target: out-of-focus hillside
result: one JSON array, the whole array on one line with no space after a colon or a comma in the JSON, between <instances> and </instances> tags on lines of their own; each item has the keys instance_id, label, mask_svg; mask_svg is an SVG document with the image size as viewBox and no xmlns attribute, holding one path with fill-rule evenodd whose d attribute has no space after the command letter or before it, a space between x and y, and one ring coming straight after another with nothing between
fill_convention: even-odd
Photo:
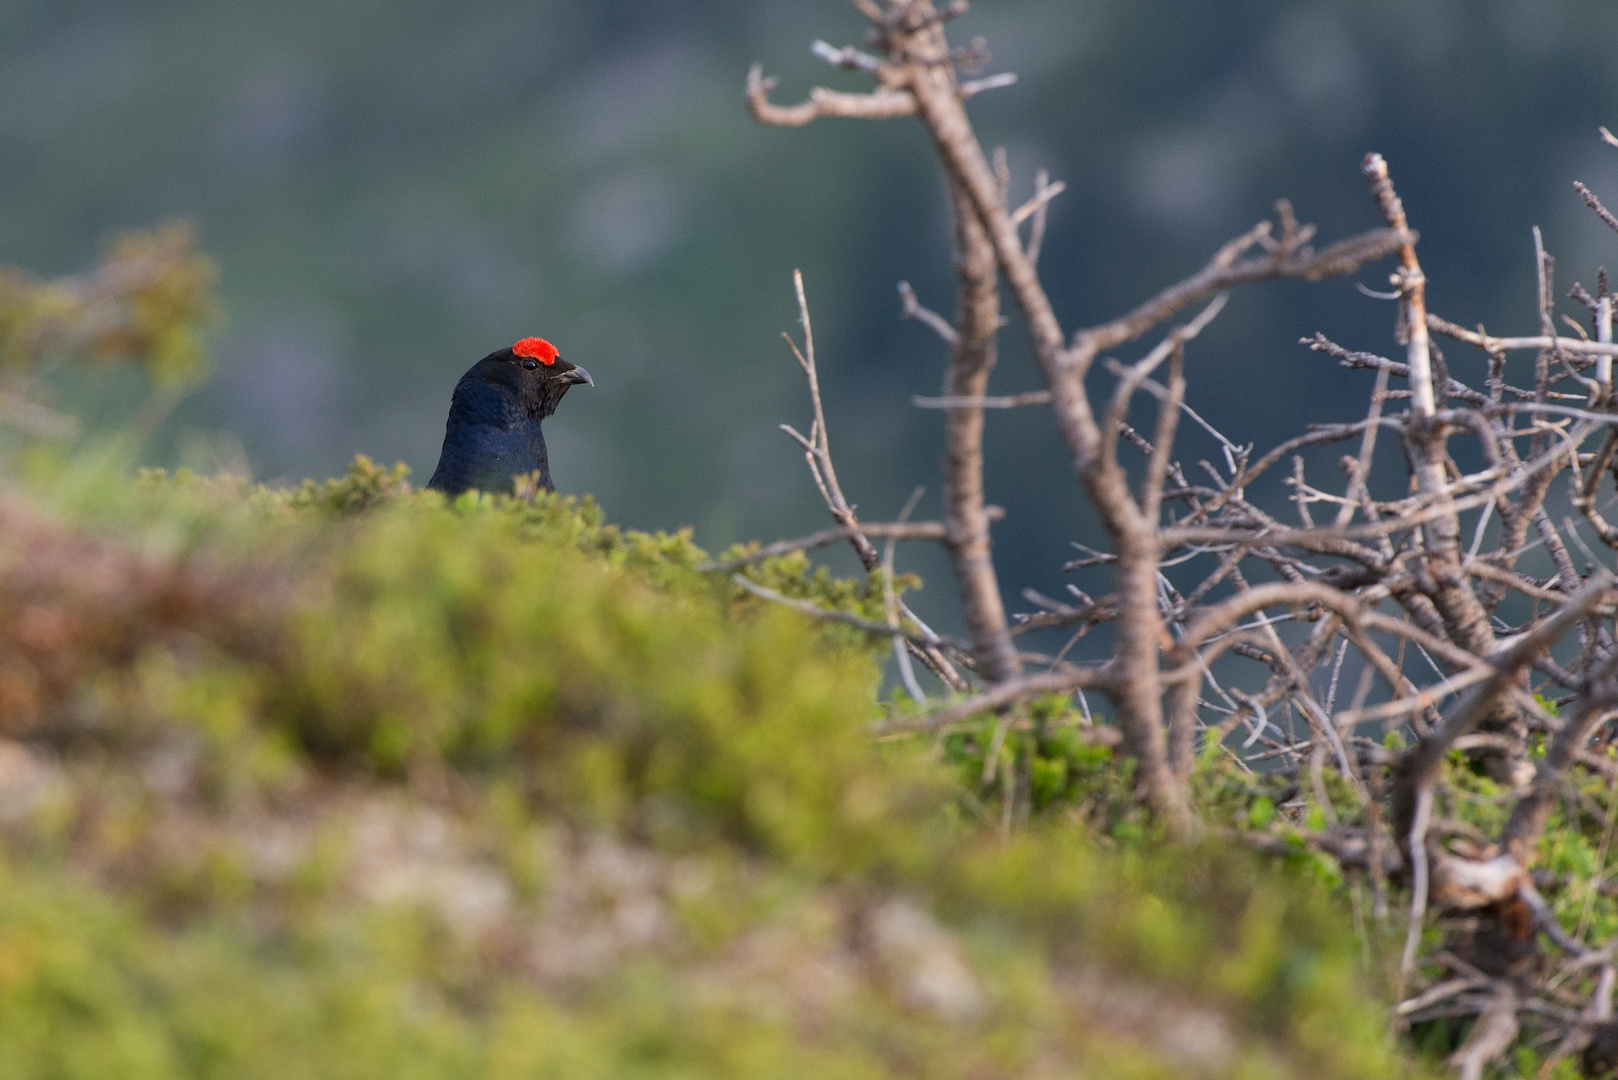
<instances>
[{"instance_id":1,"label":"out-of-focus hillside","mask_svg":"<svg viewBox=\"0 0 1618 1080\"><path fill-rule=\"evenodd\" d=\"M193 0L14 0L0 8L0 261L51 274L82 266L115 231L190 216L222 268L216 380L146 453L155 462L242 466L264 479L333 473L357 451L431 470L450 386L472 359L523 334L545 333L598 376L599 390L575 396L550 430L557 477L564 491L596 493L617 519L643 526L695 523L704 542L795 533L822 520L817 500L777 422L802 420L801 386L776 334L791 324L790 268L806 270L846 485L870 514L888 514L935 471L941 417L909 408L909 394L936 391L941 365L935 341L896 318L895 280L910 279L933 307L952 306L943 201L917 131L906 122L825 124L797 134L754 128L740 102L746 64L763 60L791 99L814 79L859 86L809 56L810 40L857 41L862 22L841 2L448 2L199 4ZM1018 71L1023 81L973 102L985 138L1008 146L1017 192L1043 164L1071 186L1054 207L1044 268L1066 322L1108 317L1191 268L1285 194L1330 237L1373 223L1354 165L1368 148L1389 156L1418 229L1435 305L1460 323L1515 310L1532 325L1529 225L1540 223L1571 279L1609 258L1566 182L1576 176L1607 195L1618 190L1618 166L1598 153L1594 128L1618 115L1610 49L1618 11L1551 0L1338 4L978 0L960 32L987 37L997 70ZM1371 342L1386 333L1387 308L1342 283L1243 294L1208 335L1209 352L1189 374L1198 406L1234 437L1264 444L1285 433L1254 429L1232 388L1258 383L1285 402L1344 377L1295 346L1305 332ZM990 417L989 498L1009 507L996 546L1021 583L1047 586L1067 540L1088 528L1075 499L1025 499L1016 478L1058 460L1046 423L1027 413ZM1014 332L996 386L1008 392L1038 385ZM113 415L127 388L68 387Z\"/></svg>"},{"instance_id":2,"label":"out-of-focus hillside","mask_svg":"<svg viewBox=\"0 0 1618 1080\"><path fill-rule=\"evenodd\" d=\"M883 1077L1311 1077L1322 1080L1416 1075L1390 1034L1372 963L1332 900L1328 865L1299 849L1289 866L1214 847L1159 855L1136 824L1103 839L1082 811L1106 802L1110 753L1092 743L1085 783L1043 775L1050 811L1008 833L982 805L925 738L884 745L869 737L879 645L846 628L829 631L694 569L701 552L685 537L620 532L587 503L410 493L395 474L360 461L345 479L283 493L192 477L125 479L79 459L36 471L39 490L0 497L0 1074L16 1080L276 1078ZM797 555L753 571L791 594L869 614L881 590L812 573ZM1050 746L1084 743L1071 712L1048 718Z\"/></svg>"}]
</instances>

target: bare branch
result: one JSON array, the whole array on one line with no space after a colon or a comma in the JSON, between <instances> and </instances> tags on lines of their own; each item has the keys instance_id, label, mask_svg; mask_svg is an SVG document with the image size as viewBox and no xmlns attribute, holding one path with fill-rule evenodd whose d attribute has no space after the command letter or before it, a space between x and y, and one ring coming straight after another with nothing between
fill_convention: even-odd
<instances>
[{"instance_id":1,"label":"bare branch","mask_svg":"<svg viewBox=\"0 0 1618 1080\"><path fill-rule=\"evenodd\" d=\"M959 340L959 333L944 317L920 304L909 282L901 281L898 285L902 303L901 318L919 321L935 331L947 345L954 346Z\"/></svg>"},{"instance_id":2,"label":"bare branch","mask_svg":"<svg viewBox=\"0 0 1618 1080\"><path fill-rule=\"evenodd\" d=\"M793 350L805 372L809 387L814 420L811 429L812 438L806 439L789 428L785 429L804 445L812 460L811 464L833 517L850 530L849 538L866 571L875 570L879 560L874 548L858 530L854 513L843 494L837 479L829 445L829 434L823 411L816 364L812 326L801 272L795 270L793 280L805 345L801 351L794 345Z\"/></svg>"},{"instance_id":3,"label":"bare branch","mask_svg":"<svg viewBox=\"0 0 1618 1080\"><path fill-rule=\"evenodd\" d=\"M971 397L955 396L935 397L913 396L911 402L915 407L931 409L1008 409L1049 404L1051 400L1050 391L1033 391L1016 395L995 397Z\"/></svg>"},{"instance_id":4,"label":"bare branch","mask_svg":"<svg viewBox=\"0 0 1618 1080\"><path fill-rule=\"evenodd\" d=\"M1494 981L1488 1003L1462 1045L1448 1060L1455 1067L1459 1080L1481 1080L1486 1067L1506 1052L1516 1038L1519 1028L1516 1014L1519 1004L1516 988L1508 979Z\"/></svg>"},{"instance_id":5,"label":"bare branch","mask_svg":"<svg viewBox=\"0 0 1618 1080\"><path fill-rule=\"evenodd\" d=\"M1323 334L1317 332L1313 337L1300 339L1300 344L1339 360L1344 367L1370 368L1408 379L1410 375L1410 368L1408 364L1392 360L1366 352L1348 350L1327 339ZM1448 378L1444 388L1446 396L1459 399L1483 407L1489 404L1489 400L1485 395L1452 378Z\"/></svg>"},{"instance_id":6,"label":"bare branch","mask_svg":"<svg viewBox=\"0 0 1618 1080\"><path fill-rule=\"evenodd\" d=\"M755 120L766 125L782 127L800 127L822 117L866 119L892 119L916 114L916 101L908 91L881 88L868 93L848 93L815 86L806 101L792 106L778 106L769 101L769 93L777 84L775 78L764 78L761 65L755 64L749 71L747 83L747 97L749 108Z\"/></svg>"},{"instance_id":7,"label":"bare branch","mask_svg":"<svg viewBox=\"0 0 1618 1080\"><path fill-rule=\"evenodd\" d=\"M958 89L959 96L964 100L990 90L1012 86L1019 80L1015 73L1007 72L978 79L962 82Z\"/></svg>"},{"instance_id":8,"label":"bare branch","mask_svg":"<svg viewBox=\"0 0 1618 1080\"><path fill-rule=\"evenodd\" d=\"M1401 976L1408 975L1414 968L1427 906L1429 886L1429 871L1426 838L1432 812L1433 793L1430 787L1423 787L1418 794L1407 839L1412 881L1410 909L1400 967Z\"/></svg>"},{"instance_id":9,"label":"bare branch","mask_svg":"<svg viewBox=\"0 0 1618 1080\"><path fill-rule=\"evenodd\" d=\"M1494 337L1480 331L1471 331L1429 313L1427 323L1432 330L1492 353L1513 351L1558 349L1568 353L1611 356L1618 355L1618 344L1567 337L1554 337L1545 335L1518 337Z\"/></svg>"},{"instance_id":10,"label":"bare branch","mask_svg":"<svg viewBox=\"0 0 1618 1080\"><path fill-rule=\"evenodd\" d=\"M883 69L883 62L876 57L862 52L851 46L845 46L839 49L822 40L816 40L811 45L811 53L833 66L847 70L862 71L875 76Z\"/></svg>"},{"instance_id":11,"label":"bare branch","mask_svg":"<svg viewBox=\"0 0 1618 1080\"><path fill-rule=\"evenodd\" d=\"M1391 230L1376 230L1334 244L1318 254L1304 250L1283 258L1280 251L1268 256L1237 261L1236 256L1270 233L1267 221L1225 247L1200 273L1164 290L1120 319L1079 332L1073 344L1074 357L1086 368L1087 359L1106 349L1115 348L1137 338L1180 309L1235 286L1273 279L1297 279L1311 281L1352 273L1363 266L1400 250L1414 235Z\"/></svg>"},{"instance_id":12,"label":"bare branch","mask_svg":"<svg viewBox=\"0 0 1618 1080\"><path fill-rule=\"evenodd\" d=\"M1575 181L1573 185L1587 206L1606 224L1611 228L1618 232L1618 219L1601 202L1598 197L1581 182Z\"/></svg>"},{"instance_id":13,"label":"bare branch","mask_svg":"<svg viewBox=\"0 0 1618 1080\"><path fill-rule=\"evenodd\" d=\"M868 573L878 569L879 558L872 543L860 529L858 522L839 485L829 446L829 436L820 394L812 328L801 272L794 271L794 285L804 337L804 347L800 350L789 335L783 335L806 376L810 392L813 416L810 434L807 438L787 424L781 427L805 448L806 464L833 518L839 522L854 550ZM908 647L952 690L962 689L966 684L937 646L940 640L923 626L925 631L920 642L908 641ZM920 626L919 622L901 602L901 608ZM946 527L946 541L952 535Z\"/></svg>"},{"instance_id":14,"label":"bare branch","mask_svg":"<svg viewBox=\"0 0 1618 1080\"><path fill-rule=\"evenodd\" d=\"M1035 209L1028 242L1025 251L1025 256L1030 265L1037 265L1040 257L1047 228L1050 198L1044 198ZM1036 173L1036 199L1050 189L1052 196L1065 188L1065 184L1057 184L1053 191L1048 172L1044 169L1039 169Z\"/></svg>"},{"instance_id":15,"label":"bare branch","mask_svg":"<svg viewBox=\"0 0 1618 1080\"><path fill-rule=\"evenodd\" d=\"M731 572L741 567L785 555L832 545L852 538L856 533L870 539L911 540L919 539L941 541L948 538L947 526L938 522L910 522L876 523L861 522L854 526L839 526L823 530L799 539L777 542L736 558L698 563L697 570L704 572ZM1005 512L1003 507L987 506L985 512L991 522L1003 519Z\"/></svg>"},{"instance_id":16,"label":"bare branch","mask_svg":"<svg viewBox=\"0 0 1618 1080\"><path fill-rule=\"evenodd\" d=\"M902 637L921 645L931 644L930 636L894 628L885 623L875 621L844 611L822 608L810 602L791 598L738 574L733 574L730 580L739 587L760 598L792 609L817 620L839 623L870 633L888 637L895 636ZM964 654L970 651L967 643L947 638L940 638L944 643Z\"/></svg>"},{"instance_id":17,"label":"bare branch","mask_svg":"<svg viewBox=\"0 0 1618 1080\"><path fill-rule=\"evenodd\" d=\"M1110 679L1107 666L1092 667L1065 667L1059 670L1024 676L1001 684L986 692L922 718L887 722L874 728L877 734L894 734L904 732L934 731L959 725L985 713L992 712L1031 698L1068 693L1081 689L1108 689Z\"/></svg>"},{"instance_id":18,"label":"bare branch","mask_svg":"<svg viewBox=\"0 0 1618 1080\"><path fill-rule=\"evenodd\" d=\"M1562 796L1565 774L1578 759L1596 726L1618 708L1618 658L1607 662L1599 673L1580 691L1572 705L1564 714L1561 728L1552 739L1544 759L1539 763L1531 790L1517 803L1502 835L1504 848L1523 866L1530 866L1550 813Z\"/></svg>"},{"instance_id":19,"label":"bare branch","mask_svg":"<svg viewBox=\"0 0 1618 1080\"><path fill-rule=\"evenodd\" d=\"M1011 214L1012 225L1018 226L1047 207L1050 201L1067 189L1064 181L1057 181L1053 183L1039 185L1035 195Z\"/></svg>"},{"instance_id":20,"label":"bare branch","mask_svg":"<svg viewBox=\"0 0 1618 1080\"><path fill-rule=\"evenodd\" d=\"M1164 486L1169 473L1175 436L1184 402L1186 383L1184 375L1184 341L1180 341L1172 348L1168 381L1169 396L1160 402L1156 428L1152 446L1148 447L1148 469L1143 479L1140 500L1143 516L1156 523L1160 515Z\"/></svg>"},{"instance_id":21,"label":"bare branch","mask_svg":"<svg viewBox=\"0 0 1618 1080\"><path fill-rule=\"evenodd\" d=\"M1394 1012L1399 1016L1407 1016L1449 999L1460 993L1481 988L1492 984L1486 979L1475 976L1464 976L1442 982L1417 995L1399 1003Z\"/></svg>"},{"instance_id":22,"label":"bare branch","mask_svg":"<svg viewBox=\"0 0 1618 1080\"><path fill-rule=\"evenodd\" d=\"M1274 582L1253 587L1214 607L1202 611L1185 631L1176 648L1176 656L1183 656L1214 636L1228 630L1242 620L1268 607L1295 604L1321 604L1352 624L1361 621L1364 606L1355 598L1338 590L1315 583Z\"/></svg>"},{"instance_id":23,"label":"bare branch","mask_svg":"<svg viewBox=\"0 0 1618 1080\"><path fill-rule=\"evenodd\" d=\"M1175 330L1129 370L1116 389L1103 423L1100 466L1104 471L1117 469L1117 441L1131 398L1156 367L1200 333L1223 309L1228 299L1228 294L1220 294L1191 322ZM1179 402L1174 402L1174 413L1178 412Z\"/></svg>"},{"instance_id":24,"label":"bare branch","mask_svg":"<svg viewBox=\"0 0 1618 1080\"><path fill-rule=\"evenodd\" d=\"M972 638L979 673L992 684L1021 677L1023 668L1012 640L992 555L983 485L983 411L958 407L945 414L944 494L950 533L948 544L964 617ZM951 346L944 390L948 396L970 398L983 396L998 356L998 334L1001 322L996 255L970 203L957 187L951 190L955 229L955 265L958 279L957 336Z\"/></svg>"},{"instance_id":25,"label":"bare branch","mask_svg":"<svg viewBox=\"0 0 1618 1080\"><path fill-rule=\"evenodd\" d=\"M1402 816L1406 818L1413 812L1418 793L1430 787L1443 757L1457 738L1471 731L1493 706L1496 699L1510 688L1538 655L1570 629L1597 605L1607 599L1612 578L1604 576L1585 586L1552 615L1515 639L1500 655L1490 658L1495 670L1492 676L1470 691L1451 711L1440 728L1422 739L1404 755L1399 764L1394 806L1404 808Z\"/></svg>"},{"instance_id":26,"label":"bare branch","mask_svg":"<svg viewBox=\"0 0 1618 1080\"><path fill-rule=\"evenodd\" d=\"M894 537L889 537L884 546L882 562L882 577L885 617L889 626L896 630L900 628L899 609L894 581L894 569L896 545ZM892 642L895 658L907 691L918 705L925 704L926 696L917 680L905 642L895 635ZM898 520L900 524L906 523L924 493L924 488L918 487L903 507Z\"/></svg>"}]
</instances>

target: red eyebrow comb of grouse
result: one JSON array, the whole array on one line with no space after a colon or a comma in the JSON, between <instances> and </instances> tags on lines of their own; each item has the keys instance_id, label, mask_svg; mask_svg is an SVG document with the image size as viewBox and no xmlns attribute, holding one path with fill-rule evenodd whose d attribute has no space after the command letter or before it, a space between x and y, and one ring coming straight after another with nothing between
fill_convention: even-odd
<instances>
[{"instance_id":1,"label":"red eyebrow comb of grouse","mask_svg":"<svg viewBox=\"0 0 1618 1080\"><path fill-rule=\"evenodd\" d=\"M559 354L555 346L542 338L534 337L529 337L521 340L512 346L512 353L517 356L535 359L544 364L553 365Z\"/></svg>"}]
</instances>

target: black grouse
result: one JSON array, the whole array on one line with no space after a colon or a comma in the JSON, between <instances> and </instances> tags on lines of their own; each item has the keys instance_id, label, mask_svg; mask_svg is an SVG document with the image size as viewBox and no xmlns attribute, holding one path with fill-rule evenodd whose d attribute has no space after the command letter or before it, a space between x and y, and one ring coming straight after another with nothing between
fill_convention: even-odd
<instances>
[{"instance_id":1,"label":"black grouse","mask_svg":"<svg viewBox=\"0 0 1618 1080\"><path fill-rule=\"evenodd\" d=\"M594 383L588 371L561 358L552 343L532 336L482 358L461 378L454 389L440 460L427 486L451 496L472 488L490 492L512 492L514 476L538 471L541 488L554 491L540 422L552 414L570 386Z\"/></svg>"}]
</instances>

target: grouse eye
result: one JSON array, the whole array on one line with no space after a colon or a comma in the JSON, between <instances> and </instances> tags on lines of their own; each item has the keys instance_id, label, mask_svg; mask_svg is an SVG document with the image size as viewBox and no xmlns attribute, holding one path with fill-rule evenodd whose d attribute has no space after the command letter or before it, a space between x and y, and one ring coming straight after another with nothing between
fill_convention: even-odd
<instances>
[{"instance_id":1,"label":"grouse eye","mask_svg":"<svg viewBox=\"0 0 1618 1080\"><path fill-rule=\"evenodd\" d=\"M534 370L539 366L536 360L529 358L525 358L522 362L523 367L528 370Z\"/></svg>"}]
</instances>

